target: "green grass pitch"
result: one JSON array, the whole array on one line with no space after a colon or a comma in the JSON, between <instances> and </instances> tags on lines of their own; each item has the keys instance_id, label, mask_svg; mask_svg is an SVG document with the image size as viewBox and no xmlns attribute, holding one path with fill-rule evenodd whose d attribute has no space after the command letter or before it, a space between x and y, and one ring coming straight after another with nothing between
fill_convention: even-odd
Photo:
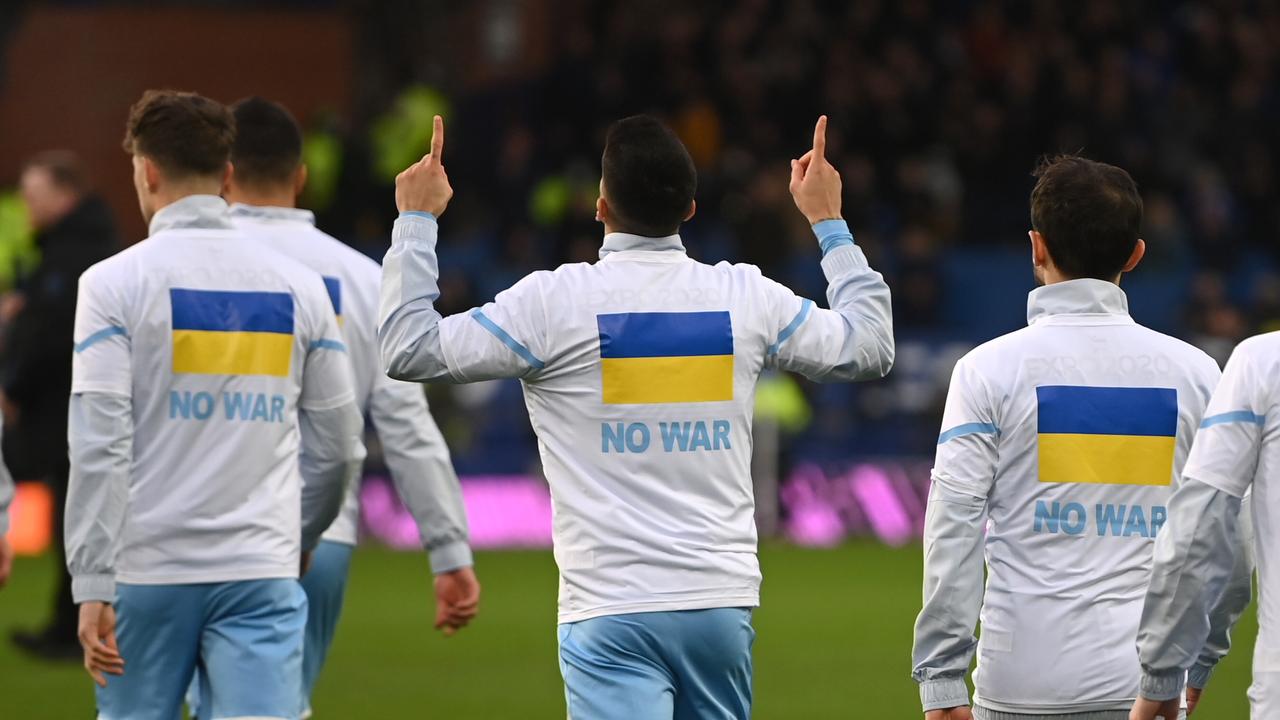
<instances>
[{"instance_id":1,"label":"green grass pitch","mask_svg":"<svg viewBox=\"0 0 1280 720\"><path fill-rule=\"evenodd\" d=\"M431 630L432 603L426 558L418 554L363 548L355 556L344 619L315 698L316 718L563 719L565 714L555 646L556 569L549 552L486 552L476 559L485 594L478 624L449 640ZM854 543L832 550L808 550L769 544L761 552L765 580L762 608L756 613L756 718L767 720L862 718L889 720L919 718L916 690L908 675L912 623L919 606L920 547L889 549L872 543ZM49 557L19 560L10 586L0 592L0 717L9 720L62 720L92 717L92 683L78 667L35 662L17 654L7 642L9 630L42 620L52 567ZM1238 628L1236 648L1218 672L1196 717L1206 720L1242 720L1249 717L1245 697L1256 625L1252 609Z\"/></svg>"}]
</instances>

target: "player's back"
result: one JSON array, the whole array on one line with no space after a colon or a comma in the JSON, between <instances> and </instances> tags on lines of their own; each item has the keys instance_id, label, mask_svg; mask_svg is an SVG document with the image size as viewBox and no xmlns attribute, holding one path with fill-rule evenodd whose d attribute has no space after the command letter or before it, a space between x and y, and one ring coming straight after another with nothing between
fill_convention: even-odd
<instances>
[{"instance_id":1,"label":"player's back","mask_svg":"<svg viewBox=\"0 0 1280 720\"><path fill-rule=\"evenodd\" d=\"M321 276L347 345L353 371L357 405L362 413L368 413L374 388L382 371L378 366L376 335L378 294L381 272L378 263L314 226L314 214L302 209L233 204L231 208L232 221L247 237L306 266ZM354 544L358 536L360 482L354 477L349 484L342 511L323 537Z\"/></svg>"},{"instance_id":2,"label":"player's back","mask_svg":"<svg viewBox=\"0 0 1280 720\"><path fill-rule=\"evenodd\" d=\"M222 218L164 224L159 213L148 239L88 270L82 279L82 301L101 310L83 313L88 322L104 322L103 329L78 328L77 363L83 366L75 391L110 390L117 383L131 387L134 425L132 475L118 571L119 581L139 584L205 582L297 575L300 526L299 434L297 416L304 364L315 345L338 342L324 336L332 318L321 280L303 266L247 240ZM130 344L131 367L90 370L96 362L93 344L104 334L125 334ZM168 216L171 221L182 211L200 207L190 199Z\"/></svg>"},{"instance_id":3,"label":"player's back","mask_svg":"<svg viewBox=\"0 0 1280 720\"><path fill-rule=\"evenodd\" d=\"M1148 579L1154 538L1167 516L1166 505L1220 372L1211 359L1190 345L1138 325L1129 317L1123 293L1113 284L1095 280L1078 280L1040 288L1031 296L1031 326L982 345L959 362L953 382L984 409L974 422L946 429L940 439L939 466L944 466L948 442L969 433L995 439L994 483L989 487L986 556L989 570L975 678L977 704L1007 712L1112 709L1137 696L1138 670L1134 640Z\"/></svg>"},{"instance_id":4,"label":"player's back","mask_svg":"<svg viewBox=\"0 0 1280 720\"><path fill-rule=\"evenodd\" d=\"M232 222L246 236L303 265L320 275L346 341L354 372L357 404L366 413L375 380L379 374L376 339L378 294L381 272L378 262L315 227L313 213L303 209L255 206L236 204L231 206Z\"/></svg>"},{"instance_id":5,"label":"player's back","mask_svg":"<svg viewBox=\"0 0 1280 720\"><path fill-rule=\"evenodd\" d=\"M766 365L790 358L788 367L820 375L831 366L804 366L789 351L803 346L805 357L827 357L813 346L835 345L835 356L844 336L815 320L805 324L812 306L750 266L700 263L688 258L678 240L647 239L631 249L610 251L611 235L600 263L565 265L555 271L534 273L472 315L446 318L442 326L443 348L452 368L471 364L464 354L490 332L532 368L524 377L527 405L553 495L557 560L562 573L561 622L571 622L603 614L757 605L759 580L750 467L752 409L757 378ZM821 319L844 326L835 314Z\"/></svg>"}]
</instances>

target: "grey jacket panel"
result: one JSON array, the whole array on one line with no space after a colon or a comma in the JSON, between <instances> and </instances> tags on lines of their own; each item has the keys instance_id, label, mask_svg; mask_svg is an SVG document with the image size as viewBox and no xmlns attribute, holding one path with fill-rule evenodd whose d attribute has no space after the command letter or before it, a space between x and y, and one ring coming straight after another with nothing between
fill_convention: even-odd
<instances>
[{"instance_id":1,"label":"grey jacket panel","mask_svg":"<svg viewBox=\"0 0 1280 720\"><path fill-rule=\"evenodd\" d=\"M1152 576L1145 601L1137 642L1140 662L1144 671L1140 689L1143 697L1161 702L1181 695L1187 669L1201 659L1211 632L1211 609L1215 608L1236 567L1240 536L1238 526L1240 499L1191 478L1185 478L1170 500L1168 522L1156 541Z\"/></svg>"},{"instance_id":2,"label":"grey jacket panel","mask_svg":"<svg viewBox=\"0 0 1280 720\"><path fill-rule=\"evenodd\" d=\"M115 564L128 502L132 456L133 417L130 397L118 394L90 392L72 394L70 402L68 435L70 451L71 469L65 512L65 536L67 565L72 578L72 592L75 602L115 602Z\"/></svg>"},{"instance_id":3,"label":"grey jacket panel","mask_svg":"<svg viewBox=\"0 0 1280 720\"><path fill-rule=\"evenodd\" d=\"M384 458L402 500L416 521L424 544L430 555L432 570L438 574L473 565L468 535L467 520L458 479L443 437L430 413L421 387L379 376L370 399L369 413L383 447Z\"/></svg>"},{"instance_id":4,"label":"grey jacket panel","mask_svg":"<svg viewBox=\"0 0 1280 720\"><path fill-rule=\"evenodd\" d=\"M974 630L978 622L983 600L984 566L983 550L987 500L947 488L943 480L935 476L930 492L924 531L924 606L916 621L912 676L919 684L923 711L969 704L968 688L964 679L978 645Z\"/></svg>"},{"instance_id":5,"label":"grey jacket panel","mask_svg":"<svg viewBox=\"0 0 1280 720\"><path fill-rule=\"evenodd\" d=\"M344 405L322 410L298 408L300 439L299 464L302 477L302 551L313 551L324 532L338 515L344 499L347 483L360 472L365 455L360 436L363 429L363 418L354 400Z\"/></svg>"}]
</instances>

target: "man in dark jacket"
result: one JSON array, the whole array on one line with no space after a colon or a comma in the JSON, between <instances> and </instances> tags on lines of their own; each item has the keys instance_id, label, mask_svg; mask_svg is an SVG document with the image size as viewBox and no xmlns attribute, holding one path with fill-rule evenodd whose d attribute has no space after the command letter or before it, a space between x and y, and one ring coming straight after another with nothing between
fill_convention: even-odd
<instances>
[{"instance_id":1,"label":"man in dark jacket","mask_svg":"<svg viewBox=\"0 0 1280 720\"><path fill-rule=\"evenodd\" d=\"M41 632L15 632L13 641L24 649L44 657L80 658L81 652L77 637L78 610L72 601L63 552L62 516L68 476L67 415L73 342L72 338L78 278L88 267L116 251L116 234L109 208L90 191L86 176L76 156L64 150L40 154L27 163L21 177L21 193L36 231L36 241L41 257L36 269L18 280L17 287L0 305L8 325L0 361L0 403L4 412L4 456L16 478L46 478L55 496L55 537L59 577L51 623Z\"/></svg>"}]
</instances>

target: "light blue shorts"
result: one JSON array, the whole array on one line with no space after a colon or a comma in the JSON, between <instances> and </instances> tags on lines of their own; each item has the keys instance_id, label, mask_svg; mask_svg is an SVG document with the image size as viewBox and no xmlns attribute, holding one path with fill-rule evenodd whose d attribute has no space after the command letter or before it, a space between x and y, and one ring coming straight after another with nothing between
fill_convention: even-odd
<instances>
[{"instance_id":1,"label":"light blue shorts","mask_svg":"<svg viewBox=\"0 0 1280 720\"><path fill-rule=\"evenodd\" d=\"M752 693L752 646L755 636L749 608L724 608L716 609L612 615L558 626L560 663L570 720L614 720L625 716L629 720L747 720L750 716Z\"/></svg>"},{"instance_id":2,"label":"light blue shorts","mask_svg":"<svg viewBox=\"0 0 1280 720\"><path fill-rule=\"evenodd\" d=\"M296 579L269 579L222 583L171 585L118 585L116 605L118 644L126 664L124 676L107 675L107 687L95 690L100 720L173 720L179 716L184 695L194 672L200 681L202 720L251 717L292 720L298 716L301 690L303 631L306 614L306 598Z\"/></svg>"},{"instance_id":3,"label":"light blue shorts","mask_svg":"<svg viewBox=\"0 0 1280 720\"><path fill-rule=\"evenodd\" d=\"M309 571L302 578L301 585L306 594L308 604L303 661L303 690L302 703L305 710L304 716L310 714L310 697L333 640L343 605L350 563L355 547L342 543L323 541L316 548Z\"/></svg>"}]
</instances>

